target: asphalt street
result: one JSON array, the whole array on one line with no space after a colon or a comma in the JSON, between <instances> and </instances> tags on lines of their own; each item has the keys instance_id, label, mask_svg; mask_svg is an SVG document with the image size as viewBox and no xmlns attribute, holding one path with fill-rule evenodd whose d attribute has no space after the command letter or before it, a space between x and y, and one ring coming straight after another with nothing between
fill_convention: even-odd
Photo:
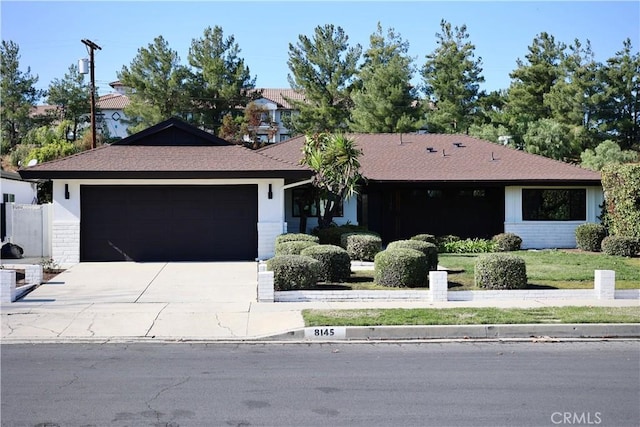
<instances>
[{"instance_id":1,"label":"asphalt street","mask_svg":"<svg viewBox=\"0 0 640 427\"><path fill-rule=\"evenodd\" d=\"M640 425L640 343L636 341L613 341L609 342L530 342L508 343L493 342L330 344L102 344L14 344L1 346L2 392L1 418L3 426L324 426L511 426L596 425L621 427Z\"/></svg>"}]
</instances>

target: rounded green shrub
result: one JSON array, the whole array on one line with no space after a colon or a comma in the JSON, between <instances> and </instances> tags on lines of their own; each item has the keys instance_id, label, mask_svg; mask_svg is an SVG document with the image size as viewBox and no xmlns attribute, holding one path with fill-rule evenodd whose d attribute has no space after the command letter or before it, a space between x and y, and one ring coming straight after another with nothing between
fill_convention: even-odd
<instances>
[{"instance_id":1,"label":"rounded green shrub","mask_svg":"<svg viewBox=\"0 0 640 427\"><path fill-rule=\"evenodd\" d=\"M427 282L427 275L428 273L426 256L418 250L398 247L394 249L387 249L376 254L374 262L374 282L380 285L390 287L417 287L424 286Z\"/></svg>"},{"instance_id":2,"label":"rounded green shrub","mask_svg":"<svg viewBox=\"0 0 640 427\"><path fill-rule=\"evenodd\" d=\"M605 237L602 241L601 248L604 253L608 255L628 257L634 257L640 250L640 244L638 243L638 239L631 237L614 235Z\"/></svg>"},{"instance_id":3,"label":"rounded green shrub","mask_svg":"<svg viewBox=\"0 0 640 427\"><path fill-rule=\"evenodd\" d=\"M301 233L288 233L284 234L276 236L276 244L293 241L309 241L319 243L319 239L317 236Z\"/></svg>"},{"instance_id":4,"label":"rounded green shrub","mask_svg":"<svg viewBox=\"0 0 640 427\"><path fill-rule=\"evenodd\" d=\"M391 249L400 248L406 248L418 250L423 253L426 257L427 261L427 267L429 271L433 270L437 270L438 266L438 252L437 247L434 243L426 242L426 241L410 239L411 240L404 240L396 241L392 242L387 245L387 250Z\"/></svg>"},{"instance_id":5,"label":"rounded green shrub","mask_svg":"<svg viewBox=\"0 0 640 427\"><path fill-rule=\"evenodd\" d=\"M475 284L479 287L489 289L524 289L527 285L526 265L523 258L509 254L497 253L479 256L475 265Z\"/></svg>"},{"instance_id":6,"label":"rounded green shrub","mask_svg":"<svg viewBox=\"0 0 640 427\"><path fill-rule=\"evenodd\" d=\"M516 251L521 250L522 238L517 235L513 233L501 233L493 236L492 240L495 244L494 249L495 251L502 252Z\"/></svg>"},{"instance_id":7,"label":"rounded green shrub","mask_svg":"<svg viewBox=\"0 0 640 427\"><path fill-rule=\"evenodd\" d=\"M434 244L437 248L437 243L438 243L437 239L435 235L427 234L419 234L414 236L413 236L409 239L412 240L416 240Z\"/></svg>"},{"instance_id":8,"label":"rounded green shrub","mask_svg":"<svg viewBox=\"0 0 640 427\"><path fill-rule=\"evenodd\" d=\"M577 246L581 250L593 252L600 252L602 243L607 234L606 228L603 225L594 223L585 223L576 227L575 234Z\"/></svg>"},{"instance_id":9,"label":"rounded green shrub","mask_svg":"<svg viewBox=\"0 0 640 427\"><path fill-rule=\"evenodd\" d=\"M317 246L318 243L311 241L297 241L287 241L276 244L275 251L275 256L284 255L299 255L305 249L312 246Z\"/></svg>"},{"instance_id":10,"label":"rounded green shrub","mask_svg":"<svg viewBox=\"0 0 640 427\"><path fill-rule=\"evenodd\" d=\"M350 224L347 224L339 226L332 226L327 228L319 229L314 230L314 232L319 238L319 244L326 244L330 245L341 246L341 239L342 235L347 233L362 232L367 232L366 227Z\"/></svg>"},{"instance_id":11,"label":"rounded green shrub","mask_svg":"<svg viewBox=\"0 0 640 427\"><path fill-rule=\"evenodd\" d=\"M373 234L349 233L342 235L342 242L341 246L345 248L351 260L373 261L376 254L382 250L382 239L378 236Z\"/></svg>"},{"instance_id":12,"label":"rounded green shrub","mask_svg":"<svg viewBox=\"0 0 640 427\"><path fill-rule=\"evenodd\" d=\"M351 260L346 250L338 246L332 245L319 245L306 248L301 253L301 255L313 258L320 262L320 268L318 281L325 282L338 282L343 281L349 277L351 273Z\"/></svg>"},{"instance_id":13,"label":"rounded green shrub","mask_svg":"<svg viewBox=\"0 0 640 427\"><path fill-rule=\"evenodd\" d=\"M287 290L293 290L313 287L317 284L320 268L320 262L312 258L299 255L285 255L272 258L267 261L267 269L274 272L274 289L278 291Z\"/></svg>"}]
</instances>

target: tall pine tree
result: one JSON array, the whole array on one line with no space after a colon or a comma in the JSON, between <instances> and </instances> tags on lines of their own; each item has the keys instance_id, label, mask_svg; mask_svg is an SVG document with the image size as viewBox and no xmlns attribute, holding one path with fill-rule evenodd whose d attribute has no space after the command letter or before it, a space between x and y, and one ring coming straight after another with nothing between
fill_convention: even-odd
<instances>
[{"instance_id":1,"label":"tall pine tree","mask_svg":"<svg viewBox=\"0 0 640 427\"><path fill-rule=\"evenodd\" d=\"M131 103L124 110L130 122L128 132L132 134L175 116L186 119L192 109L187 91L187 82L190 75L189 71L180 63L180 59L176 51L172 50L162 36L158 36L145 48L140 48L137 55L128 67L124 65L117 77L127 89Z\"/></svg>"},{"instance_id":2,"label":"tall pine tree","mask_svg":"<svg viewBox=\"0 0 640 427\"><path fill-rule=\"evenodd\" d=\"M293 134L301 134L321 132L331 132L346 128L351 106L350 87L357 70L357 64L362 50L360 45L349 47L348 37L342 28L330 24L316 27L312 38L300 34L297 44L289 44L289 58L287 63L291 72L287 77L291 88L304 94L304 100L286 99L299 113L292 116L285 124Z\"/></svg>"},{"instance_id":3,"label":"tall pine tree","mask_svg":"<svg viewBox=\"0 0 640 427\"><path fill-rule=\"evenodd\" d=\"M428 99L432 104L427 106L427 119L430 132L449 133L465 133L470 126L479 117L478 100L480 94L479 84L485 81L482 72L482 58L475 58L475 46L469 40L466 24L460 27L452 27L449 22L441 20L441 33L436 33L438 47L430 54L426 56L426 62L422 70L425 86L425 91Z\"/></svg>"},{"instance_id":4,"label":"tall pine tree","mask_svg":"<svg viewBox=\"0 0 640 427\"><path fill-rule=\"evenodd\" d=\"M623 44L623 49L607 60L602 70L601 78L604 85L604 94L599 117L602 124L602 130L608 138L614 140L623 150L632 149L640 151L640 101L638 97L640 90L640 52L633 53L630 39L626 39Z\"/></svg>"},{"instance_id":5,"label":"tall pine tree","mask_svg":"<svg viewBox=\"0 0 640 427\"><path fill-rule=\"evenodd\" d=\"M20 143L21 138L26 135L31 126L30 112L43 93L34 87L39 77L31 75L30 67L24 72L20 70L20 61L19 47L15 42L3 40L0 46L0 113L2 148L2 152L5 153Z\"/></svg>"},{"instance_id":6,"label":"tall pine tree","mask_svg":"<svg viewBox=\"0 0 640 427\"><path fill-rule=\"evenodd\" d=\"M249 68L239 55L241 51L233 36L224 37L222 27L206 28L202 38L193 40L189 51L188 60L191 67L195 70L190 83L190 91L193 103L193 120L196 125L217 134L223 122L223 117L227 114L242 113L237 110L237 106L247 106L256 95L252 92L255 87L255 77L251 78Z\"/></svg>"},{"instance_id":7,"label":"tall pine tree","mask_svg":"<svg viewBox=\"0 0 640 427\"><path fill-rule=\"evenodd\" d=\"M78 129L83 115L90 113L90 87L89 83L84 81L84 75L79 73L78 67L74 64L72 64L62 79L54 79L49 86L47 100L48 104L58 106L61 111L62 118L71 122L72 124L67 135L72 135L72 137L67 136L67 139L75 140L78 136Z\"/></svg>"},{"instance_id":8,"label":"tall pine tree","mask_svg":"<svg viewBox=\"0 0 640 427\"><path fill-rule=\"evenodd\" d=\"M565 44L557 42L553 36L544 32L535 37L532 43L528 48L528 52L524 61L518 58L516 62L517 67L510 75L512 81L507 93L507 102L504 109L507 123L516 144L520 145L530 123L533 123L540 119L551 119L551 108L544 103L545 95L550 93L553 86L562 75L560 65L564 58ZM546 129L549 126L541 126Z\"/></svg>"},{"instance_id":9,"label":"tall pine tree","mask_svg":"<svg viewBox=\"0 0 640 427\"><path fill-rule=\"evenodd\" d=\"M387 30L386 37L381 26L378 22L377 31L370 36L370 45L364 56L364 62L358 73L358 81L351 95L354 104L351 114L350 129L355 132L376 133L413 132L420 126L419 119L420 111L417 104L417 95L416 90L411 84L413 73L412 59L407 55L409 44L391 29Z\"/></svg>"}]
</instances>

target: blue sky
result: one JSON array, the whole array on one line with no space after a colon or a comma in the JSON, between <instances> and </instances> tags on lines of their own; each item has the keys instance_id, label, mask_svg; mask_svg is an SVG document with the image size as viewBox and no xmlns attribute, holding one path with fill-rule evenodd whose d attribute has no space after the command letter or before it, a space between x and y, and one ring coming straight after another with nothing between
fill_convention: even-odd
<instances>
[{"instance_id":1,"label":"blue sky","mask_svg":"<svg viewBox=\"0 0 640 427\"><path fill-rule=\"evenodd\" d=\"M539 2L507 1L444 2L426 1L395 2L381 1L328 1L318 2L296 1L185 1L181 2L161 1L12 1L2 0L0 4L2 39L15 41L20 47L22 71L31 66L31 72L39 76L38 88L46 89L53 78L62 78L68 67L87 55L87 50L81 39L90 39L102 47L96 54L96 79L100 95L110 92L109 82L114 81L123 65L129 65L140 47L145 47L161 34L186 65L189 45L192 39L201 37L206 26L221 26L226 36L233 35L258 87L288 88L288 45L297 41L300 34L311 35L317 25L332 24L344 28L351 44L360 43L365 51L379 21L384 29L392 27L410 44L410 55L417 59L417 65L423 66L426 55L435 49L440 20L444 19L456 26L466 24L471 42L476 45L476 56L482 56L485 82L480 88L488 91L509 87L509 74L516 66L516 58L524 58L534 37L545 30L559 41L569 44L576 38L582 41L590 40L597 60L604 61L621 49L623 40L630 37L635 52L640 46L640 1Z\"/></svg>"}]
</instances>

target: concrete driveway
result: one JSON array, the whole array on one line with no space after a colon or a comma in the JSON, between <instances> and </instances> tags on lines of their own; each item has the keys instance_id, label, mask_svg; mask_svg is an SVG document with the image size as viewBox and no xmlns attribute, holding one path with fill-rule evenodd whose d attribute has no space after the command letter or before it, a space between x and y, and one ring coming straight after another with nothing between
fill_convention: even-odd
<instances>
[{"instance_id":1,"label":"concrete driveway","mask_svg":"<svg viewBox=\"0 0 640 427\"><path fill-rule=\"evenodd\" d=\"M213 262L147 263L117 262L113 263L80 263L65 271L15 303L2 305L2 340L57 339L117 339L138 338L189 339L232 339L256 337L278 333L303 326L300 311L274 310L256 303L257 267L256 262Z\"/></svg>"}]
</instances>

